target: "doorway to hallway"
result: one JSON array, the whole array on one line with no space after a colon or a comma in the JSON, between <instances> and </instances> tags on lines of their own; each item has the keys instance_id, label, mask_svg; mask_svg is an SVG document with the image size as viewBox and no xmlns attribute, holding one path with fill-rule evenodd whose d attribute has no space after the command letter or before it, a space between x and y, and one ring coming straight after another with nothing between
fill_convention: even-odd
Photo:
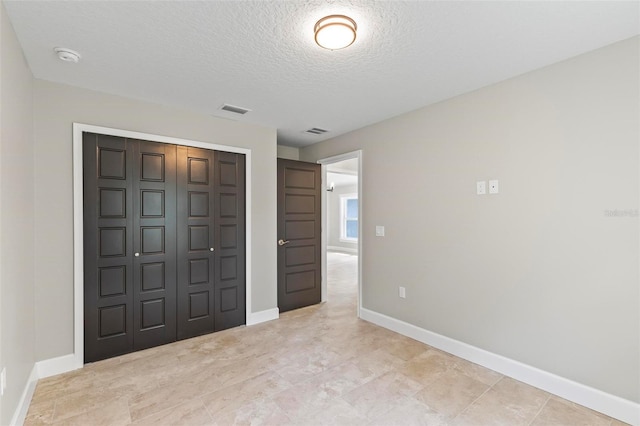
<instances>
[{"instance_id":1,"label":"doorway to hallway","mask_svg":"<svg viewBox=\"0 0 640 426\"><path fill-rule=\"evenodd\" d=\"M322 164L323 180L323 203L322 222L323 226L322 239L323 265L323 301L343 305L352 312L354 305L358 317L361 303L361 259L360 255L361 239L361 172L360 151L318 161Z\"/></svg>"}]
</instances>

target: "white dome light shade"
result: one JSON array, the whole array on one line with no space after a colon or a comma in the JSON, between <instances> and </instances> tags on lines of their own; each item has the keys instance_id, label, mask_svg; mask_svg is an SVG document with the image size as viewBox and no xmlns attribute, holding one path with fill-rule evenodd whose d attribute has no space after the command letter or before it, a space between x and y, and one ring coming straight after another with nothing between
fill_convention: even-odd
<instances>
[{"instance_id":1,"label":"white dome light shade","mask_svg":"<svg viewBox=\"0 0 640 426\"><path fill-rule=\"evenodd\" d=\"M333 50L341 49L349 46L355 41L357 26L354 20L344 15L330 15L321 19L316 23L314 28L315 36L315 40L318 45L326 49Z\"/></svg>"}]
</instances>

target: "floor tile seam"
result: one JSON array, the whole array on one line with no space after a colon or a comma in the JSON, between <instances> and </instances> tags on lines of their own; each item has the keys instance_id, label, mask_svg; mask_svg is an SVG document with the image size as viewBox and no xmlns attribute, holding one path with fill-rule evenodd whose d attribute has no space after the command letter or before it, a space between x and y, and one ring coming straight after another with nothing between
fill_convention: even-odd
<instances>
[{"instance_id":1,"label":"floor tile seam","mask_svg":"<svg viewBox=\"0 0 640 426\"><path fill-rule=\"evenodd\" d=\"M486 394L491 390L493 389L493 386L488 386L479 396L472 401L465 407L455 416L450 420L453 422L457 422L457 419L466 412L472 406Z\"/></svg>"},{"instance_id":2,"label":"floor tile seam","mask_svg":"<svg viewBox=\"0 0 640 426\"><path fill-rule=\"evenodd\" d=\"M547 397L544 402L541 406L537 411L535 415L528 424L527 426L531 426L535 421L543 410L548 404L548 403L551 399L552 394L548 394Z\"/></svg>"},{"instance_id":3,"label":"floor tile seam","mask_svg":"<svg viewBox=\"0 0 640 426\"><path fill-rule=\"evenodd\" d=\"M55 399L53 402L53 408L51 413L50 416L48 424L53 424L54 418L56 412L57 406L57 402Z\"/></svg>"},{"instance_id":4,"label":"floor tile seam","mask_svg":"<svg viewBox=\"0 0 640 426\"><path fill-rule=\"evenodd\" d=\"M214 422L216 421L210 410L208 406L208 404L206 404L203 398L203 396L198 396L198 398L203 406L207 414L212 422Z\"/></svg>"},{"instance_id":5,"label":"floor tile seam","mask_svg":"<svg viewBox=\"0 0 640 426\"><path fill-rule=\"evenodd\" d=\"M390 408L389 408L377 415L370 419L368 417L366 414L361 414L355 405L354 405L350 402L344 398L344 396L349 394L350 392L347 393L347 394L338 396L336 399L339 398L341 399L354 409L357 413L363 416L367 421L367 425L371 424L375 421L388 413L393 409L395 408L395 405ZM402 397L398 399L401 400L405 397Z\"/></svg>"},{"instance_id":6,"label":"floor tile seam","mask_svg":"<svg viewBox=\"0 0 640 426\"><path fill-rule=\"evenodd\" d=\"M394 369L390 369L392 370L383 371L385 372L375 373L374 375L367 379L366 380L356 387L367 385L377 379L390 372L394 371Z\"/></svg>"},{"instance_id":7,"label":"floor tile seam","mask_svg":"<svg viewBox=\"0 0 640 426\"><path fill-rule=\"evenodd\" d=\"M505 376L499 373L489 369L491 371L496 373L500 375L500 378L497 380L492 384L485 383L485 382L460 369L458 369L454 368L453 370L478 383L489 388L491 388L505 377ZM460 364L456 363L456 367ZM464 361L466 360L462 359L460 360Z\"/></svg>"},{"instance_id":8,"label":"floor tile seam","mask_svg":"<svg viewBox=\"0 0 640 426\"><path fill-rule=\"evenodd\" d=\"M127 400L126 407L129 418L129 424L133 423L133 418L132 420L131 412L129 404L129 399L131 398L127 398Z\"/></svg>"},{"instance_id":9,"label":"floor tile seam","mask_svg":"<svg viewBox=\"0 0 640 426\"><path fill-rule=\"evenodd\" d=\"M411 396L411 399L416 402L427 407L430 410L436 413L449 421L452 421L455 417L448 416L447 414L440 411L433 407L429 404L428 403L417 398L416 397L417 393L416 395ZM419 391L418 393L425 389L426 389L426 387Z\"/></svg>"}]
</instances>

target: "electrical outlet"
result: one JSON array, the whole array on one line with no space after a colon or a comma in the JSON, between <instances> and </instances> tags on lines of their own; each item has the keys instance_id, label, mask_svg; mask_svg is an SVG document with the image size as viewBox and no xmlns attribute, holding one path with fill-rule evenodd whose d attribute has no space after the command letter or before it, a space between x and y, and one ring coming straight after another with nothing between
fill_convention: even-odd
<instances>
[{"instance_id":1,"label":"electrical outlet","mask_svg":"<svg viewBox=\"0 0 640 426\"><path fill-rule=\"evenodd\" d=\"M383 226L376 226L375 230L377 238L378 237L384 237L385 235L385 227Z\"/></svg>"},{"instance_id":2,"label":"electrical outlet","mask_svg":"<svg viewBox=\"0 0 640 426\"><path fill-rule=\"evenodd\" d=\"M498 194L499 192L499 181L497 180L490 180L489 183L489 193L492 194Z\"/></svg>"},{"instance_id":3,"label":"electrical outlet","mask_svg":"<svg viewBox=\"0 0 640 426\"><path fill-rule=\"evenodd\" d=\"M402 298L406 298L406 291L405 287L400 286L399 289L399 297Z\"/></svg>"},{"instance_id":4,"label":"electrical outlet","mask_svg":"<svg viewBox=\"0 0 640 426\"><path fill-rule=\"evenodd\" d=\"M0 374L0 395L4 395L6 388L6 368L3 368Z\"/></svg>"},{"instance_id":5,"label":"electrical outlet","mask_svg":"<svg viewBox=\"0 0 640 426\"><path fill-rule=\"evenodd\" d=\"M477 195L482 195L486 194L486 181L478 181L476 182L477 188Z\"/></svg>"}]
</instances>

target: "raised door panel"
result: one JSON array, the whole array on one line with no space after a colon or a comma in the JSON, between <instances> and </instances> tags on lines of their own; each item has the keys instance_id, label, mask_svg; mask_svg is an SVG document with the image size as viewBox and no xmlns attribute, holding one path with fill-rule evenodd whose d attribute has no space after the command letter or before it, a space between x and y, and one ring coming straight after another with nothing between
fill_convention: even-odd
<instances>
[{"instance_id":1,"label":"raised door panel","mask_svg":"<svg viewBox=\"0 0 640 426\"><path fill-rule=\"evenodd\" d=\"M178 299L177 320L177 338L182 339L212 332L214 331L214 271L215 265L214 240L215 236L214 231L213 205L214 199L214 152L208 150L185 147L178 147L177 156L177 177L178 263L177 267L178 277L177 295Z\"/></svg>"},{"instance_id":2,"label":"raised door panel","mask_svg":"<svg viewBox=\"0 0 640 426\"><path fill-rule=\"evenodd\" d=\"M246 320L245 293L245 227L245 155L215 151L215 200L214 207L215 217L214 221L216 230L215 251L216 266L215 271L215 329L220 330L245 324Z\"/></svg>"}]
</instances>

